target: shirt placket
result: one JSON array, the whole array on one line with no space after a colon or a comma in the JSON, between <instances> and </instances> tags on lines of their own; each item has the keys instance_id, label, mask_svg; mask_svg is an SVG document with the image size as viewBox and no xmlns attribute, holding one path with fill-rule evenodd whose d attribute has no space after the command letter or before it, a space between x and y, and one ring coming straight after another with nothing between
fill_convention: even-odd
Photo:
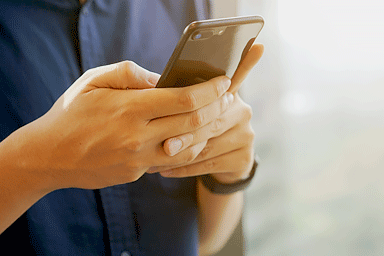
<instances>
[{"instance_id":1,"label":"shirt placket","mask_svg":"<svg viewBox=\"0 0 384 256\"><path fill-rule=\"evenodd\" d=\"M79 16L79 22L78 27L79 33L79 44L81 56L81 62L83 73L87 70L101 65L103 58L102 54L103 54L100 31L98 30L96 21L97 17L93 12L94 5L94 1L88 0L81 9Z\"/></svg>"},{"instance_id":2,"label":"shirt placket","mask_svg":"<svg viewBox=\"0 0 384 256\"><path fill-rule=\"evenodd\" d=\"M101 203L104 211L105 221L107 227L111 252L111 256L141 256L142 254L139 245L137 236L129 198L129 191L126 184L102 189L100 191ZM80 12L78 28L79 32L79 44L81 55L81 65L84 72L89 69L103 64L104 56L101 55L104 51L102 44L100 31L97 26L97 17L94 12L96 1L88 0L82 7Z\"/></svg>"},{"instance_id":3,"label":"shirt placket","mask_svg":"<svg viewBox=\"0 0 384 256\"><path fill-rule=\"evenodd\" d=\"M100 190L101 198L109 234L110 245L112 256L128 255L137 256L142 255L138 242L133 216L131 216L132 209L131 208L129 198L129 191L125 185L120 185ZM117 200L120 203L116 203Z\"/></svg>"}]
</instances>

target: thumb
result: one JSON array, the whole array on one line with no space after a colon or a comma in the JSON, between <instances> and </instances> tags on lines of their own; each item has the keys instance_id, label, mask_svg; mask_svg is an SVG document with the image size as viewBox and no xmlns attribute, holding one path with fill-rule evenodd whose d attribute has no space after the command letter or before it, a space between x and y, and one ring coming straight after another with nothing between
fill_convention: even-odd
<instances>
[{"instance_id":1,"label":"thumb","mask_svg":"<svg viewBox=\"0 0 384 256\"><path fill-rule=\"evenodd\" d=\"M261 44L254 44L250 49L243 60L241 61L234 74L231 80L232 81L230 89L227 91L234 93L236 93L239 89L241 85L241 84L255 65L257 64L261 57L264 51L264 46Z\"/></svg>"},{"instance_id":2,"label":"thumb","mask_svg":"<svg viewBox=\"0 0 384 256\"><path fill-rule=\"evenodd\" d=\"M97 77L93 80L92 84L96 87L100 88L123 89L138 89L155 88L158 81L161 75L149 71L143 68L135 63L131 61L124 61L117 63L113 64L96 68L95 71Z\"/></svg>"}]
</instances>

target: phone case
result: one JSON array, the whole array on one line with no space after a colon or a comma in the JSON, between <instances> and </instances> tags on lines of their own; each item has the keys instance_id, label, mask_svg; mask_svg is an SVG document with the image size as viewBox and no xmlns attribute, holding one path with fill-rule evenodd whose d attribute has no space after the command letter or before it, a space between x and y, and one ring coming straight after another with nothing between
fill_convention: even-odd
<instances>
[{"instance_id":1,"label":"phone case","mask_svg":"<svg viewBox=\"0 0 384 256\"><path fill-rule=\"evenodd\" d=\"M179 87L186 86L207 80L219 75L228 75L228 71L232 74L240 61L251 46L264 25L264 19L260 16L245 16L241 17L227 18L197 21L193 22L186 27L165 68L156 87ZM252 25L250 24L256 24L255 31L247 32L245 36L239 34L237 30L244 27ZM244 41L241 49L241 53L237 50L235 54L233 45L237 42L235 41ZM233 61L231 55L233 54L236 55ZM228 67L223 66L228 63Z\"/></svg>"}]
</instances>

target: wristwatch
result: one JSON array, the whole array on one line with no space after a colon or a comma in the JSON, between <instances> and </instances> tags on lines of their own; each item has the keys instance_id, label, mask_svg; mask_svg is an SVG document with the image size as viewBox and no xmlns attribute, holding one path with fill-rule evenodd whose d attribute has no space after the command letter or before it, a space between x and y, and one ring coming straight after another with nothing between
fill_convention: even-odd
<instances>
[{"instance_id":1,"label":"wristwatch","mask_svg":"<svg viewBox=\"0 0 384 256\"><path fill-rule=\"evenodd\" d=\"M255 158L252 168L251 172L248 178L234 183L221 183L211 175L209 174L200 176L202 182L205 187L210 191L215 194L229 194L244 190L251 182L255 174L258 164Z\"/></svg>"}]
</instances>

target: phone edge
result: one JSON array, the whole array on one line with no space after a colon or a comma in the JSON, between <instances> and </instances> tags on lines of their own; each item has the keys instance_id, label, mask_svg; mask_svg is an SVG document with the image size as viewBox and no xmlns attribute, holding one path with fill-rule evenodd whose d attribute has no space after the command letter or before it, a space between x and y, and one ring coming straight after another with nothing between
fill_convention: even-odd
<instances>
[{"instance_id":1,"label":"phone edge","mask_svg":"<svg viewBox=\"0 0 384 256\"><path fill-rule=\"evenodd\" d=\"M218 25L226 26L246 24L257 23L261 23L261 27L256 36L256 38L264 26L264 18L259 15L252 15L248 16L243 16L223 18L205 20L195 21L189 24L184 30L177 44L176 45L174 50L166 65L156 86L156 88L166 88L168 87L161 85L169 73L174 63L179 56L183 48L183 46L193 32L201 28L207 28L214 27Z\"/></svg>"}]
</instances>

